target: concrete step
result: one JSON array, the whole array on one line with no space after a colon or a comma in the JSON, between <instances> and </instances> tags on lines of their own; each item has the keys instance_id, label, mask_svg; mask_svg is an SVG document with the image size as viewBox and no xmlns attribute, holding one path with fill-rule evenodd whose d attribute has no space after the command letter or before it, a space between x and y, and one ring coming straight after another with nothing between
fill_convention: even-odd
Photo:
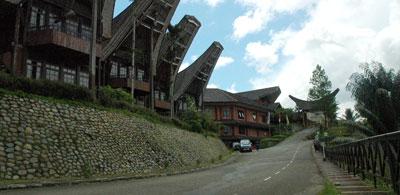
<instances>
[{"instance_id":1,"label":"concrete step","mask_svg":"<svg viewBox=\"0 0 400 195\"><path fill-rule=\"evenodd\" d=\"M342 181L335 181L337 182L333 182L335 186L365 186L366 184L364 182L360 181L346 181L348 182Z\"/></svg>"},{"instance_id":2,"label":"concrete step","mask_svg":"<svg viewBox=\"0 0 400 195\"><path fill-rule=\"evenodd\" d=\"M348 186L337 186L337 189L343 192L350 191L375 191L375 189L373 187L360 185L350 185Z\"/></svg>"},{"instance_id":3,"label":"concrete step","mask_svg":"<svg viewBox=\"0 0 400 195\"><path fill-rule=\"evenodd\" d=\"M383 191L349 191L345 192L341 192L341 194L345 194L358 195L387 195L390 193Z\"/></svg>"}]
</instances>

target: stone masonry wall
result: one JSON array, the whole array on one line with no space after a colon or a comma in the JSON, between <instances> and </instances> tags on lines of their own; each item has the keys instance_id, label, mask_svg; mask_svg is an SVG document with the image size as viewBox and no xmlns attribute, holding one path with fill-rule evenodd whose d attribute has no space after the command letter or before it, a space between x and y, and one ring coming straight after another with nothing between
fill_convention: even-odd
<instances>
[{"instance_id":1,"label":"stone masonry wall","mask_svg":"<svg viewBox=\"0 0 400 195\"><path fill-rule=\"evenodd\" d=\"M36 99L24 98L8 95L0 95L0 179L26 179L45 178L78 177L93 175L105 175L138 174L151 172L167 167L173 167L178 168L193 165L200 162L209 162L227 154L228 150L220 140L215 138L206 138L202 135L189 132L172 127L152 124L143 119L132 117L119 113L57 103Z\"/></svg>"}]
</instances>

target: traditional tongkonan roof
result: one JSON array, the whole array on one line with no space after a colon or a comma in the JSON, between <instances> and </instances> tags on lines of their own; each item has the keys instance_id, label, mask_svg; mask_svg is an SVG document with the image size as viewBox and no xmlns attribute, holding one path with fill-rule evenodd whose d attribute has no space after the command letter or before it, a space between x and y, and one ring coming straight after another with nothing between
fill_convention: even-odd
<instances>
[{"instance_id":1,"label":"traditional tongkonan roof","mask_svg":"<svg viewBox=\"0 0 400 195\"><path fill-rule=\"evenodd\" d=\"M324 97L318 100L311 101L307 101L296 98L290 95L288 96L296 103L297 107L304 111L321 111L323 105L322 105L327 99L335 97L338 94L339 90L340 89L336 89L336 90Z\"/></svg>"},{"instance_id":2,"label":"traditional tongkonan roof","mask_svg":"<svg viewBox=\"0 0 400 195\"><path fill-rule=\"evenodd\" d=\"M207 85L212 73L215 66L223 50L223 46L218 42L213 42L211 46L191 65L182 71L178 73L175 81L174 94L174 100L176 100L186 93L194 96L199 97L203 92Z\"/></svg>"},{"instance_id":3,"label":"traditional tongkonan roof","mask_svg":"<svg viewBox=\"0 0 400 195\"><path fill-rule=\"evenodd\" d=\"M157 69L162 64L166 63L167 64L172 64L174 67L173 74L174 79L192 42L200 27L201 27L201 23L193 16L185 15L181 20L176 26L170 26L169 30L164 37L162 42L160 51L157 65Z\"/></svg>"},{"instance_id":4,"label":"traditional tongkonan roof","mask_svg":"<svg viewBox=\"0 0 400 195\"><path fill-rule=\"evenodd\" d=\"M113 19L112 26L112 38L103 44L103 53L102 58L103 60L109 57L123 42L132 32L134 18L136 21L136 25L139 26L140 25L148 29L152 29L156 32L153 46L155 55L157 58L159 51L160 46L163 37L175 11L178 5L179 0L135 0L131 5L122 12L115 18Z\"/></svg>"},{"instance_id":5,"label":"traditional tongkonan roof","mask_svg":"<svg viewBox=\"0 0 400 195\"><path fill-rule=\"evenodd\" d=\"M249 91L238 93L237 94L252 100L266 100L268 104L274 103L281 93L280 87L276 86L274 87L273 87L261 89Z\"/></svg>"},{"instance_id":6,"label":"traditional tongkonan roof","mask_svg":"<svg viewBox=\"0 0 400 195\"><path fill-rule=\"evenodd\" d=\"M248 107L250 107L254 109L264 111L264 112L269 111L273 111L267 106L269 105L259 103L255 100L250 99L241 95L232 93L220 89L216 89L212 88L214 89L206 89L204 95L204 102L207 103L232 103L244 105Z\"/></svg>"}]
</instances>

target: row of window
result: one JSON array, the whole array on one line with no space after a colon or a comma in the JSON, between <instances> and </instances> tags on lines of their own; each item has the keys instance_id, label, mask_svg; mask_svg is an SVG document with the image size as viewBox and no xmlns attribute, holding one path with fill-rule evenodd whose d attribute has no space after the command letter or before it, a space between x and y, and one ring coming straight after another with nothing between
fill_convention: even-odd
<instances>
[{"instance_id":1,"label":"row of window","mask_svg":"<svg viewBox=\"0 0 400 195\"><path fill-rule=\"evenodd\" d=\"M83 19L77 19L69 18L64 20L58 15L54 13L48 11L44 9L33 6L31 10L30 23L30 31L49 29L53 29L58 31L62 31L66 33L86 40L90 40L92 36L92 28L88 25L82 22ZM46 23L46 17L48 17L48 23Z\"/></svg>"},{"instance_id":2,"label":"row of window","mask_svg":"<svg viewBox=\"0 0 400 195\"><path fill-rule=\"evenodd\" d=\"M128 74L131 72L132 72L132 67L129 67L129 70L127 66L125 66L121 63L113 61L111 61L111 72L110 74L111 78L128 78ZM145 81L145 71L140 69L137 69L137 71L136 80L141 81ZM127 72L129 71L129 73Z\"/></svg>"},{"instance_id":3,"label":"row of window","mask_svg":"<svg viewBox=\"0 0 400 195\"><path fill-rule=\"evenodd\" d=\"M223 119L230 119L231 117L231 113L229 112L231 112L230 108L224 108L223 111ZM241 110L238 110L237 113L238 119L240 119L244 120L246 118L245 116L245 112ZM257 121L257 114L258 113L254 112L252 114L252 119L255 121ZM265 122L265 118L263 115L263 122Z\"/></svg>"},{"instance_id":4,"label":"row of window","mask_svg":"<svg viewBox=\"0 0 400 195\"><path fill-rule=\"evenodd\" d=\"M223 133L225 135L232 135L232 131L233 131L232 127L228 126L224 126ZM244 135L246 135L246 128L242 126L240 126L239 129L239 134Z\"/></svg>"},{"instance_id":5,"label":"row of window","mask_svg":"<svg viewBox=\"0 0 400 195\"><path fill-rule=\"evenodd\" d=\"M26 76L29 78L36 79L40 79L42 74L42 70L45 77L45 79L53 81L60 81L60 68L62 68L63 77L63 81L64 83L75 84L77 76L77 74L76 70L58 66L59 65L46 64L36 61L28 59L26 62ZM89 87L89 74L85 72L79 72L79 85L85 87Z\"/></svg>"}]
</instances>

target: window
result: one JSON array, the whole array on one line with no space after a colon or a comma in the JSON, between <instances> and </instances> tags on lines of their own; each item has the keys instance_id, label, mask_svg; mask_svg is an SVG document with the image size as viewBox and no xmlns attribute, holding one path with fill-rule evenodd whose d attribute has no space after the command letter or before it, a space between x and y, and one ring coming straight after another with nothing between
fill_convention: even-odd
<instances>
[{"instance_id":1,"label":"window","mask_svg":"<svg viewBox=\"0 0 400 195\"><path fill-rule=\"evenodd\" d=\"M120 65L119 76L121 78L127 78L127 67L121 66Z\"/></svg>"},{"instance_id":2,"label":"window","mask_svg":"<svg viewBox=\"0 0 400 195\"><path fill-rule=\"evenodd\" d=\"M32 7L31 12L30 20L30 24L31 30L36 30L37 24L38 13L39 11L37 7Z\"/></svg>"},{"instance_id":3,"label":"window","mask_svg":"<svg viewBox=\"0 0 400 195\"><path fill-rule=\"evenodd\" d=\"M74 36L77 36L78 30L78 22L68 19L67 21L66 19L66 33L70 34Z\"/></svg>"},{"instance_id":4,"label":"window","mask_svg":"<svg viewBox=\"0 0 400 195\"><path fill-rule=\"evenodd\" d=\"M245 135L246 133L246 128L244 127L239 127L239 134Z\"/></svg>"},{"instance_id":5,"label":"window","mask_svg":"<svg viewBox=\"0 0 400 195\"><path fill-rule=\"evenodd\" d=\"M229 126L224 126L223 133L225 135L231 135L232 133L232 128Z\"/></svg>"},{"instance_id":6,"label":"window","mask_svg":"<svg viewBox=\"0 0 400 195\"><path fill-rule=\"evenodd\" d=\"M58 16L57 15L53 13L49 13L49 27L50 29L61 30L61 23Z\"/></svg>"},{"instance_id":7,"label":"window","mask_svg":"<svg viewBox=\"0 0 400 195\"><path fill-rule=\"evenodd\" d=\"M229 119L230 117L230 108L224 108L223 111L223 119Z\"/></svg>"},{"instance_id":8,"label":"window","mask_svg":"<svg viewBox=\"0 0 400 195\"><path fill-rule=\"evenodd\" d=\"M264 123L268 122L266 120L266 116L264 115L262 115L262 122Z\"/></svg>"},{"instance_id":9,"label":"window","mask_svg":"<svg viewBox=\"0 0 400 195\"><path fill-rule=\"evenodd\" d=\"M45 19L46 11L44 10L40 10L38 13L38 21L39 27L41 27L45 26Z\"/></svg>"},{"instance_id":10,"label":"window","mask_svg":"<svg viewBox=\"0 0 400 195\"><path fill-rule=\"evenodd\" d=\"M92 36L92 28L88 26L84 25L82 25L81 30L81 37L86 40L90 41Z\"/></svg>"},{"instance_id":11,"label":"window","mask_svg":"<svg viewBox=\"0 0 400 195\"><path fill-rule=\"evenodd\" d=\"M243 111L238 111L238 118L241 119L245 119L245 115Z\"/></svg>"},{"instance_id":12,"label":"window","mask_svg":"<svg viewBox=\"0 0 400 195\"><path fill-rule=\"evenodd\" d=\"M89 87L89 74L84 72L80 72L79 75L80 76L79 85L85 87Z\"/></svg>"},{"instance_id":13,"label":"window","mask_svg":"<svg viewBox=\"0 0 400 195\"><path fill-rule=\"evenodd\" d=\"M144 70L138 69L138 75L137 80L142 81L144 81L144 77L145 73Z\"/></svg>"},{"instance_id":14,"label":"window","mask_svg":"<svg viewBox=\"0 0 400 195\"><path fill-rule=\"evenodd\" d=\"M165 99L166 101L166 93L165 92L161 92L160 95L160 100L164 101Z\"/></svg>"},{"instance_id":15,"label":"window","mask_svg":"<svg viewBox=\"0 0 400 195\"><path fill-rule=\"evenodd\" d=\"M29 59L26 62L27 69L26 70L26 76L29 78L36 79L40 79L41 74L41 70L42 64L39 62L33 61Z\"/></svg>"},{"instance_id":16,"label":"window","mask_svg":"<svg viewBox=\"0 0 400 195\"><path fill-rule=\"evenodd\" d=\"M75 84L75 79L76 71L74 70L65 68L64 70L63 68L64 76L64 82L67 83L71 84Z\"/></svg>"},{"instance_id":17,"label":"window","mask_svg":"<svg viewBox=\"0 0 400 195\"><path fill-rule=\"evenodd\" d=\"M46 64L46 79L53 81L58 81L59 79L59 67L54 65Z\"/></svg>"},{"instance_id":18,"label":"window","mask_svg":"<svg viewBox=\"0 0 400 195\"><path fill-rule=\"evenodd\" d=\"M252 115L253 120L256 121L257 119L257 113L255 112L253 112Z\"/></svg>"},{"instance_id":19,"label":"window","mask_svg":"<svg viewBox=\"0 0 400 195\"><path fill-rule=\"evenodd\" d=\"M111 61L111 66L112 64L110 76L113 78L119 77L118 76L118 63L113 61Z\"/></svg>"}]
</instances>

